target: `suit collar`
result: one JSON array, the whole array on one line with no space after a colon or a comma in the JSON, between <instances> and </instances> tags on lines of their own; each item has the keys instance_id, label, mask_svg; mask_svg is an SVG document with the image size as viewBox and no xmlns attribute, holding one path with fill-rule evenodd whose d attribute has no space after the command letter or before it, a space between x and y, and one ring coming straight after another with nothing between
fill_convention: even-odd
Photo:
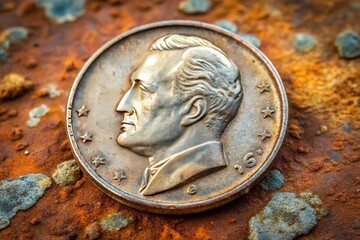
<instances>
[{"instance_id":1,"label":"suit collar","mask_svg":"<svg viewBox=\"0 0 360 240\"><path fill-rule=\"evenodd\" d=\"M170 157L161 161L150 168L153 172L153 176L148 176L149 169L148 167L145 171L148 179L143 179L142 187L140 189L140 193L143 195L153 195L157 193L171 189L208 174L226 166L227 164L224 158L222 150L222 145L220 141L213 141L211 142L207 142L193 147L173 155Z\"/></svg>"}]
</instances>

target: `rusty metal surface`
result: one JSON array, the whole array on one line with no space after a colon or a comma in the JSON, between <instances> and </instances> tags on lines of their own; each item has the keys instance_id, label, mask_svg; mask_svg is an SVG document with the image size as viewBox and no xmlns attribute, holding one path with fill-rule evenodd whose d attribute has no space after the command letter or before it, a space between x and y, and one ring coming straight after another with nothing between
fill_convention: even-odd
<instances>
[{"instance_id":1,"label":"rusty metal surface","mask_svg":"<svg viewBox=\"0 0 360 240\"><path fill-rule=\"evenodd\" d=\"M339 57L335 44L336 36L348 27L359 33L360 27L358 22L359 4L354 1L318 1L223 1L215 1L208 13L197 15L185 15L177 10L180 1L88 1L84 15L72 23L54 24L45 15L43 10L35 6L34 1L18 1L0 12L0 30L15 26L22 26L28 29L29 35L22 45L10 46L8 62L0 65L0 78L10 73L21 74L35 85L22 96L1 102L0 143L0 180L13 178L32 173L40 173L51 176L59 164L73 157L65 131L65 108L67 96L77 72L94 51L110 39L133 27L155 21L175 19L197 20L212 23L221 19L228 19L236 23L240 31L257 35L262 42L261 49L274 64L283 80L289 99L289 128L283 145L274 162L274 168L280 170L285 178L285 185L278 191L299 193L310 190L320 197L329 215L319 220L317 226L308 234L298 239L356 239L360 236L359 207L360 181L359 174L360 82L360 59L344 59ZM113 213L121 212L131 216L134 221L121 231L102 231L101 238L107 239L247 239L249 234L249 220L267 204L273 193L264 191L260 186L256 186L247 194L219 208L199 214L184 216L164 216L145 213L125 206L110 198L95 187L85 175L76 184L63 187L53 184L32 208L18 212L11 220L10 226L0 230L0 239L83 239L86 227ZM293 39L297 33L309 33L317 38L318 43L315 49L305 54L295 50ZM36 128L30 128L26 126L30 110L44 104L50 109ZM62 92L60 96L50 97L47 91L49 84L55 84Z\"/></svg>"}]
</instances>

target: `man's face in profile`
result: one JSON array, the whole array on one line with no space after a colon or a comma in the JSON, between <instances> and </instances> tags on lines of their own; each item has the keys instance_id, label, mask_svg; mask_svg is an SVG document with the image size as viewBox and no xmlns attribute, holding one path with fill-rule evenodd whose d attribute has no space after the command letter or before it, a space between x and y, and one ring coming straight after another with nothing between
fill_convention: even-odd
<instances>
[{"instance_id":1,"label":"man's face in profile","mask_svg":"<svg viewBox=\"0 0 360 240\"><path fill-rule=\"evenodd\" d=\"M182 51L169 51L163 52L158 51L154 52L147 52L141 63L135 71L130 75L131 87L123 97L118 105L116 110L124 114L124 118L121 124L121 132L117 139L119 144L141 155L150 156L156 151L173 143L181 134L183 130L180 123L181 119L181 115L179 111L181 104L174 95L172 87L175 73L174 71L176 64L180 61L181 57Z\"/></svg>"}]
</instances>

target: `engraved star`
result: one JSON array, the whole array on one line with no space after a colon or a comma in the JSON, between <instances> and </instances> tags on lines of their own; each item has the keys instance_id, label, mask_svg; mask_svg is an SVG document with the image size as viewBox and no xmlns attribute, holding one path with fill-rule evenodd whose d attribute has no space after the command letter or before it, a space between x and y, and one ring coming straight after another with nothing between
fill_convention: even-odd
<instances>
[{"instance_id":1,"label":"engraved star","mask_svg":"<svg viewBox=\"0 0 360 240\"><path fill-rule=\"evenodd\" d=\"M274 116L275 110L271 109L268 107L265 108L267 109L262 109L261 111L264 115L263 119L264 118L265 118L269 116L269 117L274 118Z\"/></svg>"},{"instance_id":2,"label":"engraved star","mask_svg":"<svg viewBox=\"0 0 360 240\"><path fill-rule=\"evenodd\" d=\"M263 150L261 149L257 149L256 152L258 155L262 155L263 154Z\"/></svg>"},{"instance_id":3,"label":"engraved star","mask_svg":"<svg viewBox=\"0 0 360 240\"><path fill-rule=\"evenodd\" d=\"M99 155L95 157L94 157L92 162L95 166L96 168L100 165L105 165L106 161L107 160Z\"/></svg>"},{"instance_id":4,"label":"engraved star","mask_svg":"<svg viewBox=\"0 0 360 240\"><path fill-rule=\"evenodd\" d=\"M114 172L114 176L113 180L119 180L120 182L125 179L127 179L127 176L126 176L124 171L122 170L121 170L117 172Z\"/></svg>"},{"instance_id":5,"label":"engraved star","mask_svg":"<svg viewBox=\"0 0 360 240\"><path fill-rule=\"evenodd\" d=\"M78 117L85 116L87 117L90 110L91 109L88 109L84 104L81 108L76 110L78 113Z\"/></svg>"},{"instance_id":6,"label":"engraved star","mask_svg":"<svg viewBox=\"0 0 360 240\"><path fill-rule=\"evenodd\" d=\"M262 93L266 91L266 92L270 92L270 84L267 83L263 81L261 83L256 86L256 87L260 89L260 93Z\"/></svg>"},{"instance_id":7,"label":"engraved star","mask_svg":"<svg viewBox=\"0 0 360 240\"><path fill-rule=\"evenodd\" d=\"M265 130L261 133L257 135L260 136L263 142L266 138L270 138L272 135L271 134L266 131L268 130Z\"/></svg>"},{"instance_id":8,"label":"engraved star","mask_svg":"<svg viewBox=\"0 0 360 240\"><path fill-rule=\"evenodd\" d=\"M79 137L81 138L83 143L86 143L88 141L92 141L93 139L92 138L92 134L90 134L87 132L85 132L85 134Z\"/></svg>"}]
</instances>

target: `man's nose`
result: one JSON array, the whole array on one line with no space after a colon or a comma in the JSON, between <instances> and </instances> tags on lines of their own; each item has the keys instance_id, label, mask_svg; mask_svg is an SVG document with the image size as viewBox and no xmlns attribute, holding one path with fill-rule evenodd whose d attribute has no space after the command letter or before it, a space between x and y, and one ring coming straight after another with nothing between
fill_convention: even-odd
<instances>
[{"instance_id":1,"label":"man's nose","mask_svg":"<svg viewBox=\"0 0 360 240\"><path fill-rule=\"evenodd\" d=\"M133 111L132 100L133 102L133 96L132 89L128 90L121 100L118 105L116 109L117 111L122 112L126 112L131 114Z\"/></svg>"}]
</instances>

